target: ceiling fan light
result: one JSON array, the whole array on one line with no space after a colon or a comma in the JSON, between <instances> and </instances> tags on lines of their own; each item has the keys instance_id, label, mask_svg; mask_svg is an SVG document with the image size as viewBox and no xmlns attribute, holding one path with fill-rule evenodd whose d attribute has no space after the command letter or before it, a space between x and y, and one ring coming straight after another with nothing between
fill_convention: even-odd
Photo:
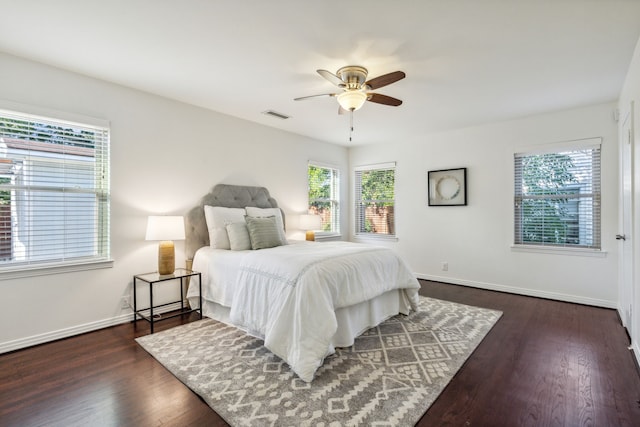
<instances>
[{"instance_id":1,"label":"ceiling fan light","mask_svg":"<svg viewBox=\"0 0 640 427\"><path fill-rule=\"evenodd\" d=\"M362 107L367 98L367 94L361 91L345 91L337 96L338 102L342 108L349 111L353 111L357 110Z\"/></svg>"}]
</instances>

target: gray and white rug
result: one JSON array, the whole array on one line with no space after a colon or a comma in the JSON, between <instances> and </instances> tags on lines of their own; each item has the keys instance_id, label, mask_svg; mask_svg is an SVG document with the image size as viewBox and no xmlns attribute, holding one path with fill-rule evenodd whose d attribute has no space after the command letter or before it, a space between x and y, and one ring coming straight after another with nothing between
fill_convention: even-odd
<instances>
[{"instance_id":1,"label":"gray and white rug","mask_svg":"<svg viewBox=\"0 0 640 427\"><path fill-rule=\"evenodd\" d=\"M434 299L420 296L420 310L407 316L398 315L359 336L352 347L338 349L334 355L327 357L312 383L305 383L292 373L284 362L265 348L262 341L247 335L240 330L210 319L205 319L139 338L137 342L179 379L201 397L232 426L340 426L361 425L410 426L418 421L501 316L501 312Z\"/></svg>"}]
</instances>

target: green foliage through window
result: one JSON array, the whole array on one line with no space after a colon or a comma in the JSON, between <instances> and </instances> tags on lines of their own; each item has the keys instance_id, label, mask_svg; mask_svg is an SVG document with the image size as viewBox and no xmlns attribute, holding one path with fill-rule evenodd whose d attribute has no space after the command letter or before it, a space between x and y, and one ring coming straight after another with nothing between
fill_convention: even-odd
<instances>
[{"instance_id":1,"label":"green foliage through window","mask_svg":"<svg viewBox=\"0 0 640 427\"><path fill-rule=\"evenodd\" d=\"M600 248L600 148L590 148L539 154L518 154L515 158L515 243L520 244L596 248Z\"/></svg>"},{"instance_id":2,"label":"green foliage through window","mask_svg":"<svg viewBox=\"0 0 640 427\"><path fill-rule=\"evenodd\" d=\"M11 191L7 190L0 190L0 205L10 205L11 201ZM9 184L11 183L11 179L6 177L0 177L0 185L5 184Z\"/></svg>"},{"instance_id":3,"label":"green foliage through window","mask_svg":"<svg viewBox=\"0 0 640 427\"><path fill-rule=\"evenodd\" d=\"M322 231L340 233L339 220L339 171L334 168L315 165L310 163L308 167L308 197L309 201L308 214L320 215L322 224Z\"/></svg>"},{"instance_id":4,"label":"green foliage through window","mask_svg":"<svg viewBox=\"0 0 640 427\"><path fill-rule=\"evenodd\" d=\"M64 126L43 122L45 121L31 121L8 117L4 117L0 124L0 132L4 138L12 138L26 140L33 142L39 142L56 144L77 147L86 147L93 148L95 144L95 132L82 129L75 129L70 126Z\"/></svg>"},{"instance_id":5,"label":"green foliage through window","mask_svg":"<svg viewBox=\"0 0 640 427\"><path fill-rule=\"evenodd\" d=\"M356 170L355 176L356 202L356 234L395 235L395 167L389 166L378 168Z\"/></svg>"}]
</instances>

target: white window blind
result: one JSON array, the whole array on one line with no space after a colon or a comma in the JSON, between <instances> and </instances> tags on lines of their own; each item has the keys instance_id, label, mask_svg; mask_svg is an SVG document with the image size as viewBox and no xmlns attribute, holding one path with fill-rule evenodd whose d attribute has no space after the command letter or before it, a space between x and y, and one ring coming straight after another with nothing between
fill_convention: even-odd
<instances>
[{"instance_id":1,"label":"white window blind","mask_svg":"<svg viewBox=\"0 0 640 427\"><path fill-rule=\"evenodd\" d=\"M62 121L8 111L0 110L0 270L19 267L26 268L53 265L77 264L108 260L110 256L109 222L110 218L109 171L109 129L101 127Z\"/></svg>"},{"instance_id":2,"label":"white window blind","mask_svg":"<svg viewBox=\"0 0 640 427\"><path fill-rule=\"evenodd\" d=\"M515 221L514 244L519 245L529 245L601 249L600 222L601 203L600 184L601 179L600 144L592 144L587 140L580 144L573 143L571 148L560 148L554 151L515 154Z\"/></svg>"},{"instance_id":3,"label":"white window blind","mask_svg":"<svg viewBox=\"0 0 640 427\"><path fill-rule=\"evenodd\" d=\"M395 236L395 162L375 165L355 167L355 229L356 235L385 236Z\"/></svg>"},{"instance_id":4,"label":"white window blind","mask_svg":"<svg viewBox=\"0 0 640 427\"><path fill-rule=\"evenodd\" d=\"M308 213L320 216L322 224L322 231L327 232L336 233L340 233L340 209L339 198L340 176L338 168L314 162L309 162L308 167L308 196L309 200Z\"/></svg>"}]
</instances>

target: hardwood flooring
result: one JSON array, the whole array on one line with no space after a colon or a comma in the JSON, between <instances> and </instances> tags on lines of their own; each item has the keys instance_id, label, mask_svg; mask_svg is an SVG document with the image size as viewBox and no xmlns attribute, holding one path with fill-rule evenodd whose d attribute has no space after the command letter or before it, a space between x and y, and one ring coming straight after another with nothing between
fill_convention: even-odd
<instances>
[{"instance_id":1,"label":"hardwood flooring","mask_svg":"<svg viewBox=\"0 0 640 427\"><path fill-rule=\"evenodd\" d=\"M503 311L503 316L419 422L422 426L640 426L640 376L628 348L629 342L614 310L604 309L426 281L421 281L423 295ZM135 324L126 324L6 354L0 356L0 426L222 426L227 424L199 398L136 344L133 338L149 333L146 321ZM191 318L170 320L155 324L158 331L197 318L193 314Z\"/></svg>"}]
</instances>

